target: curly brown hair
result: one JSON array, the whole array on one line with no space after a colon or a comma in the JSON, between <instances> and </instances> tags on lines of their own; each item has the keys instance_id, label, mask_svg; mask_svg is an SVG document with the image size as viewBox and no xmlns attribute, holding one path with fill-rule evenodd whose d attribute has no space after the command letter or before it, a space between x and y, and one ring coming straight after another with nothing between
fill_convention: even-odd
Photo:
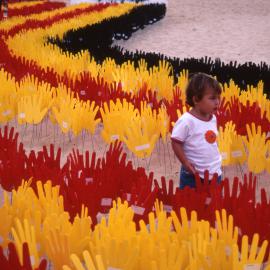
<instances>
[{"instance_id":1,"label":"curly brown hair","mask_svg":"<svg viewBox=\"0 0 270 270\"><path fill-rule=\"evenodd\" d=\"M221 87L216 79L209 75L208 74L199 72L200 73L193 74L190 79L187 86L186 91L186 103L191 106L194 107L193 97L195 97L199 101L203 98L206 88L212 88L217 94L221 94L222 90Z\"/></svg>"}]
</instances>

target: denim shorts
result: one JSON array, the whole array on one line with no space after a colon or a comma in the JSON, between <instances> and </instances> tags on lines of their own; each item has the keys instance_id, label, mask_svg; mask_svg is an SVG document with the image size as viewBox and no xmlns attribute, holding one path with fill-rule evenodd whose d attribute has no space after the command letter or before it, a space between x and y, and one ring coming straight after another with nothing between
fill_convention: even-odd
<instances>
[{"instance_id":1,"label":"denim shorts","mask_svg":"<svg viewBox=\"0 0 270 270\"><path fill-rule=\"evenodd\" d=\"M183 189L187 186L191 188L195 188L196 186L196 182L194 174L190 173L187 169L182 166L180 172L180 184L179 188L182 189ZM218 176L217 182L220 183L221 181L222 175ZM202 183L204 182L203 178L200 178Z\"/></svg>"}]
</instances>

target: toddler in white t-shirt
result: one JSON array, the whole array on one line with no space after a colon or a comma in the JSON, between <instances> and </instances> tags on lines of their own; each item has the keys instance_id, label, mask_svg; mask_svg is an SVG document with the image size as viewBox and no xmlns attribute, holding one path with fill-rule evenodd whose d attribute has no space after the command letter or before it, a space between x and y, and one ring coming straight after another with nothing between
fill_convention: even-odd
<instances>
[{"instance_id":1,"label":"toddler in white t-shirt","mask_svg":"<svg viewBox=\"0 0 270 270\"><path fill-rule=\"evenodd\" d=\"M188 84L186 90L186 103L192 107L190 111L183 114L176 122L171 135L172 147L175 154L182 164L180 175L180 189L182 189L186 186L195 187L195 173L197 172L202 180L203 182L204 173L205 169L209 171L210 179L216 172L218 175L218 182L221 182L221 156L219 152L216 139L218 134L216 117L214 114L218 109L220 101L221 88L218 82L212 77L203 73L198 73L193 75Z\"/></svg>"}]
</instances>

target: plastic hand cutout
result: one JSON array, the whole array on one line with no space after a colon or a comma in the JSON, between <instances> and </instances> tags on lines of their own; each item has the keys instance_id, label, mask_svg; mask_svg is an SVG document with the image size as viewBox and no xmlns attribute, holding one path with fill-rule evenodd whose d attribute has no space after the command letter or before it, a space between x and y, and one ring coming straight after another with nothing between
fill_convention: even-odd
<instances>
[{"instance_id":1,"label":"plastic hand cutout","mask_svg":"<svg viewBox=\"0 0 270 270\"><path fill-rule=\"evenodd\" d=\"M179 76L178 79L177 85L181 91L181 98L183 102L184 103L185 103L186 97L185 92L184 92L188 83L189 77L189 71L184 69L184 70L181 71Z\"/></svg>"},{"instance_id":2,"label":"plastic hand cutout","mask_svg":"<svg viewBox=\"0 0 270 270\"><path fill-rule=\"evenodd\" d=\"M96 125L100 122L100 118L95 120L99 107L95 107L95 102L93 101L90 106L90 102L89 100L86 102L75 99L74 100L75 103L73 109L70 108L72 113L71 118L71 129L75 136L79 135L83 129L85 129L91 133L93 134L96 128Z\"/></svg>"},{"instance_id":3,"label":"plastic hand cutout","mask_svg":"<svg viewBox=\"0 0 270 270\"><path fill-rule=\"evenodd\" d=\"M225 101L229 102L231 103L235 98L238 99L240 95L240 91L241 91L240 87L236 85L234 81L231 79L229 82L229 84L225 83L224 82L223 89L223 90L221 94L224 99L225 97Z\"/></svg>"},{"instance_id":4,"label":"plastic hand cutout","mask_svg":"<svg viewBox=\"0 0 270 270\"><path fill-rule=\"evenodd\" d=\"M82 125L84 129L85 129L92 134L95 132L97 124L100 123L101 119L100 118L96 118L97 113L99 109L99 106L95 105L95 103L94 101L90 103L90 101L89 101L82 103L82 110L81 108L82 113L81 114L81 118L74 120L77 121L82 121L83 124Z\"/></svg>"},{"instance_id":5,"label":"plastic hand cutout","mask_svg":"<svg viewBox=\"0 0 270 270\"><path fill-rule=\"evenodd\" d=\"M16 99L16 81L15 77L12 76L11 73L5 71L3 67L2 69L0 66L0 79L1 83L0 94L0 100L4 97L12 96L12 97Z\"/></svg>"},{"instance_id":6,"label":"plastic hand cutout","mask_svg":"<svg viewBox=\"0 0 270 270\"><path fill-rule=\"evenodd\" d=\"M23 264L23 244L26 243L28 244L32 266L36 266L38 265L40 260L37 248L37 244L36 239L35 230L33 226L28 223L30 222L26 219L24 219L23 224L19 219L15 219L15 228L12 228L11 231L14 238L15 245L20 259L21 264Z\"/></svg>"},{"instance_id":7,"label":"plastic hand cutout","mask_svg":"<svg viewBox=\"0 0 270 270\"><path fill-rule=\"evenodd\" d=\"M172 217L167 217L167 213L161 210L160 212L159 210L156 213L156 217L153 212L148 215L149 219L149 224L146 226L142 219L140 222L140 232L139 234L141 243L143 243L141 255L139 259L141 265L148 269L160 269L164 270L169 269L185 269L183 268L187 263L187 250L185 246L179 241L178 236L172 229ZM162 209L162 203L160 208L159 205L159 209ZM151 262L154 263L154 266L151 265ZM154 248L155 251L153 253L153 246Z\"/></svg>"},{"instance_id":8,"label":"plastic hand cutout","mask_svg":"<svg viewBox=\"0 0 270 270\"><path fill-rule=\"evenodd\" d=\"M251 128L247 124L246 128L247 128L248 139L245 139L248 150L248 166L250 171L255 173L259 173L263 171L265 169L266 161L267 146L266 139L266 134L261 132L261 127L259 126L257 127L257 131L254 123L252 123Z\"/></svg>"},{"instance_id":9,"label":"plastic hand cutout","mask_svg":"<svg viewBox=\"0 0 270 270\"><path fill-rule=\"evenodd\" d=\"M107 268L105 269L112 267L122 269L132 269L137 259L139 252L139 248L138 243L135 243L134 241L137 235L135 223L133 221L133 213L132 209L128 206L127 202L121 203L120 199L118 199L118 202L113 202L113 206L109 212L108 221L102 216L101 222L95 226L92 239L94 240L90 242L90 248L91 254L102 255L100 256L104 259L104 263Z\"/></svg>"},{"instance_id":10,"label":"plastic hand cutout","mask_svg":"<svg viewBox=\"0 0 270 270\"><path fill-rule=\"evenodd\" d=\"M169 213L173 208L172 203L173 205L173 199L175 198L174 193L174 185L173 180L169 180L169 184L168 181L164 178L166 177L161 177L161 180L158 184L158 182L155 178L154 182L156 187L158 187L158 192L157 197L160 202L160 204L156 199L155 208L156 206L155 210L157 213L158 209L162 209L161 208L163 209L159 211L163 211L163 210ZM161 183L161 187L160 185Z\"/></svg>"},{"instance_id":11,"label":"plastic hand cutout","mask_svg":"<svg viewBox=\"0 0 270 270\"><path fill-rule=\"evenodd\" d=\"M161 238L164 239L169 236L171 230L172 222L172 217L168 217L167 219L167 215L166 212L162 211L158 212L160 213L156 213L156 219L153 212L149 213L148 217L149 219L149 229L150 233L156 234L156 236Z\"/></svg>"},{"instance_id":12,"label":"plastic hand cutout","mask_svg":"<svg viewBox=\"0 0 270 270\"><path fill-rule=\"evenodd\" d=\"M76 105L77 101L75 99L71 99L70 102L66 101L62 100L64 101L58 103L58 106L53 106L52 108L52 112L54 117L56 121L59 125L62 132L65 133L72 129L73 120L74 118L73 113L74 115L74 109Z\"/></svg>"},{"instance_id":13,"label":"plastic hand cutout","mask_svg":"<svg viewBox=\"0 0 270 270\"><path fill-rule=\"evenodd\" d=\"M136 233L136 229L134 221L133 223L133 218L134 214L132 209L128 206L127 202L121 203L121 199L118 199L117 202L113 201L113 206L110 210L109 212L107 224L106 225L106 221L105 217L102 217L100 224L97 224L94 231L94 235L97 235L97 233L104 233L104 235L108 234L109 233L110 234L112 238L114 238L118 237L120 241L127 238L128 237L134 236Z\"/></svg>"},{"instance_id":14,"label":"plastic hand cutout","mask_svg":"<svg viewBox=\"0 0 270 270\"><path fill-rule=\"evenodd\" d=\"M225 252L227 256L230 256L232 252L232 245L237 244L238 238L238 229L237 227L233 227L233 218L231 214L227 219L226 209L222 209L221 212L221 216L220 218L220 213L219 211L215 211L216 217L216 223L218 235L218 240L224 242L225 248L224 252Z\"/></svg>"},{"instance_id":15,"label":"plastic hand cutout","mask_svg":"<svg viewBox=\"0 0 270 270\"><path fill-rule=\"evenodd\" d=\"M115 82L120 83L124 92L130 93L133 95L135 95L139 89L138 87L138 83L140 80L138 73L136 74L134 63L132 63L130 61L123 63L123 64L112 72L112 75Z\"/></svg>"},{"instance_id":16,"label":"plastic hand cutout","mask_svg":"<svg viewBox=\"0 0 270 270\"><path fill-rule=\"evenodd\" d=\"M253 104L255 103L260 104L261 111L261 115L262 117L266 109L267 103L267 97L265 93L264 92L264 85L262 81L259 81L257 85L258 86L248 85L246 91L242 91L240 97L239 95L239 100L240 100L242 104L247 105L247 103Z\"/></svg>"},{"instance_id":17,"label":"plastic hand cutout","mask_svg":"<svg viewBox=\"0 0 270 270\"><path fill-rule=\"evenodd\" d=\"M91 238L91 223L92 225L91 219L88 215L88 209L82 205L81 217L76 216L72 225L69 238L72 244L71 248L71 252L75 253L76 254L81 254L83 250L85 250Z\"/></svg>"},{"instance_id":18,"label":"plastic hand cutout","mask_svg":"<svg viewBox=\"0 0 270 270\"><path fill-rule=\"evenodd\" d=\"M150 72L152 73L150 87L150 89L156 89L156 90L158 94L158 98L164 98L170 101L173 97L173 88L174 80L172 75L171 77L172 71L172 67L169 63L164 60L160 60L158 67L154 66Z\"/></svg>"},{"instance_id":19,"label":"plastic hand cutout","mask_svg":"<svg viewBox=\"0 0 270 270\"><path fill-rule=\"evenodd\" d=\"M134 104L127 102L125 99L121 102L118 98L116 102L110 101L110 104L104 103L104 108L100 108L100 111L104 128L101 133L101 135L105 142L110 143L116 140L123 141L124 131L129 124L135 118L138 113L138 109L134 109Z\"/></svg>"},{"instance_id":20,"label":"plastic hand cutout","mask_svg":"<svg viewBox=\"0 0 270 270\"><path fill-rule=\"evenodd\" d=\"M95 260L95 262L92 258L89 252L87 250L83 252L83 262L81 262L79 257L75 254L72 254L70 258L74 266L75 267L70 268L69 266L65 265L63 266L63 270L106 270L101 256L100 255L96 255ZM115 268L111 268L112 269L117 269ZM107 268L107 269L111 269L109 268Z\"/></svg>"},{"instance_id":21,"label":"plastic hand cutout","mask_svg":"<svg viewBox=\"0 0 270 270\"><path fill-rule=\"evenodd\" d=\"M158 138L158 134L150 134L148 133L151 128L146 126L151 123L147 123L139 116L130 123L128 127L125 131L125 136L124 134L123 142L127 145L128 149L134 153L137 156L141 158L147 157L151 155L152 151L154 150L155 144Z\"/></svg>"},{"instance_id":22,"label":"plastic hand cutout","mask_svg":"<svg viewBox=\"0 0 270 270\"><path fill-rule=\"evenodd\" d=\"M52 187L52 185L51 181L47 181L43 186L39 180L37 183L37 190L39 202L40 206L41 205L44 215L50 215L54 213L58 215L62 214L64 212L63 197L59 195L59 186Z\"/></svg>"},{"instance_id":23,"label":"plastic hand cutout","mask_svg":"<svg viewBox=\"0 0 270 270\"><path fill-rule=\"evenodd\" d=\"M197 213L194 211L191 212L191 218L189 221L187 214L186 209L182 207L180 209L180 213L181 223L179 220L175 212L173 210L171 213L172 218L174 227L175 227L175 230L180 240L182 240L189 241L192 234L196 233L198 226Z\"/></svg>"},{"instance_id":24,"label":"plastic hand cutout","mask_svg":"<svg viewBox=\"0 0 270 270\"><path fill-rule=\"evenodd\" d=\"M52 262L54 270L55 269L62 269L63 264L64 265L70 265L70 253L71 255L70 249L71 243L69 242L68 235L60 230L61 229L51 229L49 233L46 234L46 253L48 257Z\"/></svg>"},{"instance_id":25,"label":"plastic hand cutout","mask_svg":"<svg viewBox=\"0 0 270 270\"><path fill-rule=\"evenodd\" d=\"M21 124L25 123L32 124L38 124L42 121L46 114L52 103L52 100L51 102L48 106L44 107L44 95L42 95L42 92L39 92L30 96L26 96L22 97L18 100L18 123Z\"/></svg>"},{"instance_id":26,"label":"plastic hand cutout","mask_svg":"<svg viewBox=\"0 0 270 270\"><path fill-rule=\"evenodd\" d=\"M243 164L247 159L247 155L245 149L244 140L243 136L236 134L236 132L235 132L232 140L231 147L231 164Z\"/></svg>"},{"instance_id":27,"label":"plastic hand cutout","mask_svg":"<svg viewBox=\"0 0 270 270\"><path fill-rule=\"evenodd\" d=\"M112 70L116 70L118 68L114 59L108 57L102 62L102 66L99 71L99 76L103 78L104 78L105 81L109 83L113 83L114 81L113 77Z\"/></svg>"},{"instance_id":28,"label":"plastic hand cutout","mask_svg":"<svg viewBox=\"0 0 270 270\"><path fill-rule=\"evenodd\" d=\"M222 127L219 128L218 143L219 150L221 154L222 158L222 165L225 166L230 164L231 162L231 150L232 138L232 134L231 129L233 126L232 122L229 122L229 124L227 123L224 130L223 129Z\"/></svg>"},{"instance_id":29,"label":"plastic hand cutout","mask_svg":"<svg viewBox=\"0 0 270 270\"><path fill-rule=\"evenodd\" d=\"M18 140L18 136L19 136L18 132L14 133L14 127L13 127L9 129L8 126L6 126L2 129L0 129L0 150L4 152L9 150L13 148L17 148Z\"/></svg>"},{"instance_id":30,"label":"plastic hand cutout","mask_svg":"<svg viewBox=\"0 0 270 270\"><path fill-rule=\"evenodd\" d=\"M246 270L259 270L261 269L266 250L268 244L268 240L264 240L261 247L258 246L259 242L259 236L258 234L254 234L252 240L251 246L249 248L248 238L245 234L242 239L241 249L240 256L239 254L239 250L237 245L235 244L233 247L232 255L233 259L233 270L243 269Z\"/></svg>"},{"instance_id":31,"label":"plastic hand cutout","mask_svg":"<svg viewBox=\"0 0 270 270\"><path fill-rule=\"evenodd\" d=\"M198 233L192 235L190 244L188 245L189 255L189 259L190 263L188 269L192 270L201 269L213 270L220 269L222 270L231 269L232 264L232 260L229 260L226 256L223 243L218 241L217 236L216 230L211 228L209 222L203 220L199 222Z\"/></svg>"},{"instance_id":32,"label":"plastic hand cutout","mask_svg":"<svg viewBox=\"0 0 270 270\"><path fill-rule=\"evenodd\" d=\"M7 245L9 241L9 234L11 227L12 221L12 217L6 204L0 208L0 213L1 219L5 222L1 222L0 225L0 245L5 248Z\"/></svg>"},{"instance_id":33,"label":"plastic hand cutout","mask_svg":"<svg viewBox=\"0 0 270 270\"><path fill-rule=\"evenodd\" d=\"M12 95L6 96L6 95L4 96L0 96L0 123L4 124L10 121L14 118L17 113L17 99L16 95Z\"/></svg>"},{"instance_id":34,"label":"plastic hand cutout","mask_svg":"<svg viewBox=\"0 0 270 270\"><path fill-rule=\"evenodd\" d=\"M31 182L31 180L27 182L26 181L22 181L22 183L19 187L17 191L16 190L12 190L12 201L9 201L9 200L6 194L4 194L4 204L9 210L10 215L11 215L13 220L17 218L21 221L23 221L24 220L26 216L31 216L31 220L34 216L34 213L40 211L41 211L40 204L39 206L38 200L33 190L30 186ZM15 226L14 221L13 221L13 226Z\"/></svg>"}]
</instances>

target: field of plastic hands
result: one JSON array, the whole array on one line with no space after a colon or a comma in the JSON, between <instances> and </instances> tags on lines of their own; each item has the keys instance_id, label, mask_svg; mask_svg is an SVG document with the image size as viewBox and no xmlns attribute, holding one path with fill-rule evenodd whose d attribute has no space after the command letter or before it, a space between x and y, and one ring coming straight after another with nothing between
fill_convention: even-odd
<instances>
[{"instance_id":1,"label":"field of plastic hands","mask_svg":"<svg viewBox=\"0 0 270 270\"><path fill-rule=\"evenodd\" d=\"M160 136L165 143L174 122L186 110L183 92L188 78L188 72L184 70L180 73L176 82L172 66L163 60L156 66L149 68L146 60L142 59L137 62L125 62L120 65L116 64L116 59L106 59L101 63L97 63L87 50L81 51L74 55L68 52L60 50L58 46L49 42L48 38L52 39L71 35L70 29L80 30L98 24L102 19L114 17L128 17L134 8L142 15L145 10L141 10L145 6L130 3L119 5L82 5L64 8L23 17L14 17L2 22L0 29L3 38L0 40L2 69L0 73L1 89L1 105L0 120L2 124L16 119L19 124L41 126L45 119L49 119L58 126L63 133L72 133L75 137L85 132L93 134L98 123L102 121L103 127L101 135L106 143L110 143L116 139L124 142L129 150L139 157L147 157L151 155ZM223 165L242 163L248 160L249 170L256 173L269 169L270 162L268 158L269 146L266 133L269 129L270 110L269 101L263 91L263 82L259 82L257 86L249 86L245 92L231 81L223 85L222 103L217 116L221 132L219 144L224 160ZM163 10L157 10L162 14Z\"/></svg>"},{"instance_id":2,"label":"field of plastic hands","mask_svg":"<svg viewBox=\"0 0 270 270\"><path fill-rule=\"evenodd\" d=\"M76 149L68 155L66 163L61 167L61 149L56 149L52 144L49 150L45 147L37 153L33 150L28 155L13 128L1 128L0 149L0 166L1 184L4 189L12 192L11 200L6 192L4 204L0 209L4 222L0 226L1 246L0 263L3 269L46 269L46 260L56 269L151 269L260 269L262 261L267 261L269 250L267 243L270 238L270 204L264 189L261 190L261 202L256 202L256 178L250 175L243 180L233 179L231 193L228 179L218 186L214 178L210 183L206 172L204 185L199 182L197 190L174 190L172 180L167 189L165 177L161 179L160 187L153 174L147 175L143 168L133 168L132 162L127 162L120 143L111 145L104 158L96 158L96 153L81 153ZM117 58L96 61L100 56L84 50L73 54L60 48L64 44L73 43L71 39L67 42L68 31L76 33L86 29L90 32L106 21L112 22L116 17L124 21L121 27L133 26L124 35L119 28L102 33L102 38L117 32L119 37L126 38L143 24L128 19L135 13L139 21L150 7L159 14L142 23L147 24L163 17L163 5L120 4L81 5L62 8L61 4L55 4L53 11L48 12L54 4L45 2L13 3L9 10L14 16L0 23L1 70L0 75L0 122L4 124L16 119L19 125L42 125L46 118L57 124L63 133L72 133L77 137L83 132L94 133L98 122L103 123L102 138L109 144L116 140L126 144L127 148L139 157L150 156L160 136L165 142L176 118L186 110L183 92L188 76L188 70L175 75L175 67L169 61L159 60L157 65L149 64L149 59L119 63ZM268 154L270 150L266 132L269 130L270 108L262 81L243 90L232 81L223 84L222 103L217 116L220 129L219 146L223 156L223 165L247 162L250 171L256 173L270 169ZM75 41L83 43L84 39L79 35ZM22 179L31 179L26 183L21 184ZM16 17L21 13L25 17ZM66 42L57 45L62 40Z\"/></svg>"}]
</instances>

